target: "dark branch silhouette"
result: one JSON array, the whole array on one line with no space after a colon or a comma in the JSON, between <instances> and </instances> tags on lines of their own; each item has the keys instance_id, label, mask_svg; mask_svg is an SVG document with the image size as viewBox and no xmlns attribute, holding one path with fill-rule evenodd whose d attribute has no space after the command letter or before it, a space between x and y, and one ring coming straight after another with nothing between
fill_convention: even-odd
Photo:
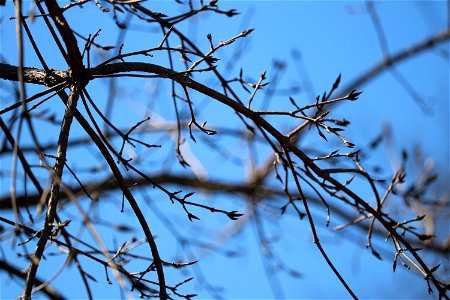
<instances>
[{"instance_id":1,"label":"dark branch silhouette","mask_svg":"<svg viewBox=\"0 0 450 300\"><path fill-rule=\"evenodd\" d=\"M239 13L234 9L223 10L216 0L184 3L184 12L169 16L152 10L143 1L76 1L61 8L57 2L48 0L35 2L36 12L24 17L21 0L14 1L18 64L0 62L0 80L13 82L10 103L0 110L0 126L3 133L0 149L0 158L7 158L10 165L11 187L0 194L2 244L13 238L16 251L26 253L21 258L28 266L25 271L0 257L0 270L23 280L21 299L31 299L34 293L41 291L53 299L63 299L64 292L50 287L53 277L38 279L38 269L49 260L51 250L65 257L65 265L75 264L89 299L94 298L90 282L99 276L87 274L85 260L104 268L108 284L110 270L122 290L144 297L166 299L193 298L195 294L179 292L179 288L191 281L191 277L174 284L169 269L195 268L198 258L186 261L168 261L159 246L159 238L145 209L145 193L153 190L164 203L170 203L182 220L201 223L205 214L224 215L236 232L250 220L257 224L257 234L267 259L294 277L301 274L277 257L264 230L261 206L270 205L280 212L308 222L313 242L326 263L352 298L359 297L336 266L322 243L317 229L320 225L312 208L324 211L325 226L329 225L331 216L344 220L344 224L334 227L335 231L352 227L367 233L367 246L375 257L381 259L380 252L393 254L394 272L398 263L421 274L427 282L429 293L436 292L439 298L450 299L448 279L438 271L440 264L430 265L428 257L430 253L448 264L449 242L435 239L436 234L426 222L436 224L443 220L417 213L411 202L438 212L448 204L448 197L441 202L425 200L437 175L424 171L421 179L405 190L407 153L404 151L401 167L383 178L365 167L365 161L383 139L383 134L366 148L348 140L346 128L351 121L335 117L334 110L337 105L348 105L364 96L362 87L385 71L395 72L395 66L450 40L450 28L393 54L389 52L375 6L368 1L367 8L374 23L383 52L382 60L343 87L340 73L329 90L306 105L300 105L289 95L290 110L283 105L272 105L271 100L281 89L278 85L285 65L280 61L275 67L277 72L271 83L265 70L254 79L248 79L243 70L232 79L217 67L221 52L251 36L253 29L247 29L229 38L215 37L215 33L206 35L207 49L183 33L179 25L203 14L233 17ZM118 91L115 81L134 79L154 83L156 87L152 96L165 108L136 121L124 116L127 112L114 109ZM87 37L77 31L77 24L66 16L85 7L111 17L121 34L117 47L104 45L99 41L100 29ZM152 41L154 45L129 52L124 51L124 36L132 27L131 19L148 29L156 30L159 38ZM122 224L120 220L110 220L111 228L100 230L102 220L95 214L110 200L119 196L122 200L120 211L133 214L136 224ZM216 178L205 175L204 168L213 169L206 158L211 152L218 156L218 164L250 165L246 179L228 180L235 174L222 174ZM218 251L220 246L198 241L195 232L188 238L181 237L164 211L155 206L153 210L182 247L198 243L208 251ZM46 28L66 69L52 70L48 56L56 54L42 46L43 40L32 32L32 22L38 22ZM106 230L144 234L142 241L133 238L119 246L105 243ZM221 204L201 199L205 195L229 195L246 201L248 210L240 211L234 203ZM215 104L237 127L207 123L215 117L207 108ZM28 40L42 69L24 65L24 38ZM403 201L404 214L393 211L386 203L394 197ZM325 143L306 147L300 142L308 136L320 137ZM91 239L86 240L68 225L79 221ZM101 84L110 89L106 108L98 91ZM197 278L216 298L221 297L209 287L201 272L197 270ZM58 133L48 140L45 126L58 126ZM132 98L144 107L150 106L137 90ZM391 242L379 250L373 241L375 236ZM146 243L149 249L144 255L134 253L133 248ZM268 154L261 164L257 161L258 146ZM281 129L275 118L289 121L289 130ZM196 156L189 148L204 146L204 154ZM279 297L283 295L274 277L272 289ZM248 144L248 156L234 146ZM148 57L165 56L165 60L150 63ZM255 102L262 93L265 98L262 105ZM86 148L93 157L82 157ZM330 151L329 140L337 141ZM267 276L273 276L266 265ZM54 276L64 276L64 270Z\"/></svg>"}]
</instances>

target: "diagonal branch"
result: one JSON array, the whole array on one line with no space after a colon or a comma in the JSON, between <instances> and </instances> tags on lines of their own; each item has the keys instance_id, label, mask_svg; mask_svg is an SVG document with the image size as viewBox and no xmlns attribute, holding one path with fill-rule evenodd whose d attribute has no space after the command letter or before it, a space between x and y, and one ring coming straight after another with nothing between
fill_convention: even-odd
<instances>
[{"instance_id":1,"label":"diagonal branch","mask_svg":"<svg viewBox=\"0 0 450 300\"><path fill-rule=\"evenodd\" d=\"M70 88L70 92L64 116L62 123L58 141L58 145L55 164L52 179L50 191L50 197L48 201L48 206L42 233L37 244L34 254L31 260L30 268L28 272L25 287L21 299L31 299L31 293L33 284L34 284L36 273L48 239L53 229L52 223L56 216L59 192L64 167L66 159L67 147L69 134L73 118L80 92L80 86L73 84Z\"/></svg>"},{"instance_id":2,"label":"diagonal branch","mask_svg":"<svg viewBox=\"0 0 450 300\"><path fill-rule=\"evenodd\" d=\"M22 279L26 279L27 274L16 267L12 265L8 262L4 260L0 260L0 269L6 270L5 271L9 274L18 277ZM42 289L42 292L47 295L49 299L56 300L61 300L65 299L65 297L59 293L50 286L48 285L44 285ZM34 285L38 286L44 284L44 281L40 279L36 278L35 277Z\"/></svg>"}]
</instances>

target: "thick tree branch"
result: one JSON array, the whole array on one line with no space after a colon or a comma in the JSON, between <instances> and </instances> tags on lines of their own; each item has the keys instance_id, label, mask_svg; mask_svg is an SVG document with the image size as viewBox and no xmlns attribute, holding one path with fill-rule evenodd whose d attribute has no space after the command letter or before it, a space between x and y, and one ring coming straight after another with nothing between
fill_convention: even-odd
<instances>
[{"instance_id":1,"label":"thick tree branch","mask_svg":"<svg viewBox=\"0 0 450 300\"><path fill-rule=\"evenodd\" d=\"M49 14L52 18L54 22L56 27L60 34L65 45L67 53L67 61L71 75L74 81L78 82L82 82L86 79L82 78L85 76L84 67L80 50L78 46L77 40L73 32L63 14L63 10L59 7L57 1L51 0L44 0L48 10Z\"/></svg>"},{"instance_id":2,"label":"thick tree branch","mask_svg":"<svg viewBox=\"0 0 450 300\"><path fill-rule=\"evenodd\" d=\"M52 74L48 74L43 70L35 68L27 67L23 67L23 79L25 83L29 83L43 85L52 86L56 84L69 79L69 75L67 71L63 71L53 70ZM6 80L15 81L19 81L19 70L17 66L10 65L8 64L0 63L0 78Z\"/></svg>"}]
</instances>

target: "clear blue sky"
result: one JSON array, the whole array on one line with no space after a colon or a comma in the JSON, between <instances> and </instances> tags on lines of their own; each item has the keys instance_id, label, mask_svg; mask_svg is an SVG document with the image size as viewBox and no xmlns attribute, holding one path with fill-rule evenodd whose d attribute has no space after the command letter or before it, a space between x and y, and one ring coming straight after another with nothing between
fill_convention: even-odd
<instances>
[{"instance_id":1,"label":"clear blue sky","mask_svg":"<svg viewBox=\"0 0 450 300\"><path fill-rule=\"evenodd\" d=\"M201 15L195 24L184 27L184 32L194 34L201 46L207 47L206 33L212 33L214 41L225 40L248 28L256 28L248 40L248 47L234 68L226 71L237 76L241 67L249 77L257 79L262 70L267 69L268 82L273 74L272 60L276 59L288 63L280 88L296 85L306 88L309 80L312 84L308 90L295 96L299 104L306 104L313 100L310 95L321 94L330 88L339 73L342 73L342 87L380 61L383 55L373 26L363 1L221 1L222 9L235 8L243 14L233 18ZM336 115L353 121L345 137L361 147L368 144L388 123L392 128L397 152L420 144L426 156L430 156L448 175L449 155L449 90L448 45L442 48L448 58L443 58L438 51L431 51L400 64L397 69L417 90L433 113L427 115L390 73L386 72L359 89L364 91L359 100L337 108ZM312 242L308 224L288 215L277 225L265 223L267 232L283 237L274 248L286 264L303 274L296 280L279 271L275 276L266 277L254 222L249 223L225 248L243 252L242 257L228 258L220 254L212 254L203 258L198 265L210 285L225 287L223 294L226 299L271 298L275 296L267 280L280 283L285 298L344 298L348 296L324 261ZM399 266L396 273L392 273L392 256L385 256L383 261L379 261L366 250L364 233L357 231L333 232L322 226L319 232L323 245L348 283L361 298L426 298L426 284L422 277ZM376 6L391 54L441 31L448 24L446 1L377 1ZM14 23L7 19L13 15L12 3L8 2L6 8L1 8L1 54L10 64L15 64ZM161 221L154 217L151 224L162 252L168 261L181 252ZM102 26L102 16L91 4L82 11L86 16L70 16L78 31L86 35ZM124 52L152 46L159 42L149 34L134 30L127 35ZM73 281L66 276L53 282L55 286L64 285L66 294L81 298L86 296L75 269L72 265L69 272L73 272ZM103 277L103 269L89 264L90 272L100 274L94 288L100 291L101 298L117 298L117 283L108 287ZM20 286L0 272L0 298L16 298L21 291ZM204 223L187 224L177 219L183 212L174 208L168 215L183 229L204 233L210 228ZM384 148L372 162L392 172L391 162L395 168L395 158ZM116 44L117 31L110 28L102 31L98 41L104 44ZM225 70L228 63L233 64L232 48L219 52L219 69ZM56 55L50 67L57 69L65 67L52 44L45 49L47 56ZM201 222L211 222L214 231L231 224L205 214ZM142 111L136 109L119 120L126 124L133 124L142 117ZM196 291L201 299L214 297L203 289L196 290L199 283L187 283L185 291ZM111 204L106 209L110 221L124 216L117 211L117 205ZM165 1L156 11L171 13L181 7ZM40 268L41 278L56 271L60 266L44 264ZM219 111L207 124L220 124L226 121L226 114ZM119 244L128 239L128 235L110 233L109 238ZM1 179L1 196L9 192L9 179ZM37 58L32 55L26 57L26 65L40 67ZM314 209L318 224L323 225L325 221L322 210ZM230 180L244 175L234 173L231 165L225 172L231 173ZM1 170L9 169L9 160L1 158ZM102 98L106 91L93 88L92 94ZM301 63L294 62L293 49L301 54ZM120 111L133 101L128 99L118 106ZM4 253L16 257L10 248L3 247ZM289 123L280 121L280 128L291 128ZM198 248L183 249L188 257L190 250L199 253ZM42 33L37 21L33 32ZM332 218L332 226L340 224L341 220ZM239 202L237 209L245 209L245 203ZM1 94L0 108L4 107L4 98ZM223 203L230 199L220 198L216 203ZM147 207L145 213L157 214ZM80 134L76 127L73 136ZM135 220L128 214L129 223ZM166 108L157 107L161 113ZM29 46L26 53L33 53ZM305 79L305 70L310 80Z\"/></svg>"}]
</instances>

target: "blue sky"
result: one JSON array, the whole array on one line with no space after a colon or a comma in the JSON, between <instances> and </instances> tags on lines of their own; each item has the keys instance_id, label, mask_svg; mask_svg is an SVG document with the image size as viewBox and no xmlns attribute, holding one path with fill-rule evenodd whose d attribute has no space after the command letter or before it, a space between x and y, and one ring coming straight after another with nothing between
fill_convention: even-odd
<instances>
[{"instance_id":1,"label":"blue sky","mask_svg":"<svg viewBox=\"0 0 450 300\"><path fill-rule=\"evenodd\" d=\"M300 105L310 103L315 95L328 91L338 74L342 74L342 87L381 60L383 54L375 31L363 1L220 1L222 9L235 8L243 14L233 18L200 15L194 23L181 28L207 50L206 34L212 33L214 41L225 40L248 28L255 28L241 57L234 66L233 50L240 42L215 54L221 58L217 68L236 77L242 67L247 76L256 80L265 68L270 82L274 73L273 60L284 61L288 66L280 84L281 88L296 85L308 90L293 96ZM447 58L443 58L439 51L432 50L397 65L397 70L415 87L432 113L426 114L391 73L386 72L359 88L364 91L359 101L338 106L334 115L352 120L346 137L360 147L366 145L388 125L392 128L396 152L392 154L389 149L381 149L369 164L381 166L387 174L397 167L395 155L403 149L420 145L427 156L443 169L448 183L449 147L449 91L448 44L438 48L447 53ZM283 238L273 246L289 267L303 274L300 279L293 279L282 272L266 271L273 276L266 277L255 223L251 222L225 247L245 254L234 259L220 254L211 254L203 258L198 265L210 285L226 287L223 294L226 299L250 299L271 298L282 295L287 299L330 298L348 298L347 294L326 264L312 242L308 224L304 221L300 222L291 215L280 218L274 213L275 226L271 221L270 207L261 215L270 219L263 224L268 233ZM365 234L359 231L333 232L321 225L319 234L325 248L348 283L361 298L426 298L426 284L421 276L400 267L392 274L392 254L386 255L383 261L375 259L365 247ZM394 53L437 33L448 24L446 1L377 1L376 6L383 27L390 52ZM114 117L122 124L132 125L143 117L146 108L138 107L122 113L137 102L132 98L145 97L148 89L155 89L154 84L131 80L122 83L122 98L117 105ZM220 232L223 227L233 225L214 215L202 214L202 223L186 224L182 211L169 206L155 194L141 195L142 202L148 197L155 200L180 230L214 236L208 231ZM158 236L157 242L168 260L182 253L189 258L189 252L202 253L197 247L181 249L154 210L145 205L144 212L150 215L152 229ZM13 6L9 3L0 12L2 18L0 51L3 57L11 63L15 63L14 23L7 20L13 13ZM79 32L86 35L103 26L109 20L90 5L83 10L83 16L69 15ZM124 48L126 52L153 46L158 43L161 36L135 28L127 34ZM211 176L229 175L229 179L245 178L240 166L214 164L214 155L189 142L192 151L215 166ZM216 111L208 120L208 124L233 126L235 119L229 121L231 114L205 99L199 99L197 103L206 103L203 115ZM50 67L57 69L65 67L45 34L42 25L37 22L31 27L43 43L49 43L45 50L46 55L53 58ZM64 285L68 296L72 291L75 298L86 297L72 265L73 278L61 277L54 282L55 286ZM17 285L0 272L0 298L15 298L21 291ZM117 283L109 287L101 277L93 286L102 298L117 298ZM213 202L243 211L246 204L235 197L217 197ZM98 41L106 45L115 45L117 31L110 27L101 31ZM106 205L107 221L124 217L118 211L117 201L112 200ZM185 287L185 291L196 290L201 300L215 297L193 282ZM90 86L92 95L99 99L106 98L105 84L94 83ZM125 234L106 232L106 239L119 244L130 237ZM82 156L97 163L91 149L83 149L82 154L73 152L73 161ZM165 0L157 10L168 13L181 9ZM25 65L40 67L29 46ZM55 271L58 265L43 264L40 269L42 277ZM170 113L166 105L157 102L153 108L162 116ZM322 208L314 208L317 224L323 225L325 221ZM286 96L274 97L274 107L286 107ZM1 195L9 192L9 179L5 177L1 182ZM310 133L306 141L315 147L322 142ZM278 282L284 293L274 292L268 281ZM87 268L102 275L103 269L90 264L86 259ZM1 170L9 169L9 159L1 157ZM277 125L287 130L293 125L281 119ZM61 104L56 101L46 104L51 109L61 109ZM48 127L50 136L58 132L58 127ZM264 96L254 99L255 106L264 101ZM81 132L76 126L71 137L79 136ZM135 222L130 214L125 214L126 222ZM5 97L1 95L0 108L5 108ZM331 226L341 224L342 220L336 217ZM162 95L168 91L167 86L159 86ZM263 162L267 151L262 150L259 154ZM301 56L301 61L292 56L295 51ZM98 56L93 59L94 64L102 59ZM206 83L210 78L198 77ZM7 255L15 255L5 247ZM176 273L180 278L188 275ZM234 68L226 69L229 63Z\"/></svg>"}]
</instances>

